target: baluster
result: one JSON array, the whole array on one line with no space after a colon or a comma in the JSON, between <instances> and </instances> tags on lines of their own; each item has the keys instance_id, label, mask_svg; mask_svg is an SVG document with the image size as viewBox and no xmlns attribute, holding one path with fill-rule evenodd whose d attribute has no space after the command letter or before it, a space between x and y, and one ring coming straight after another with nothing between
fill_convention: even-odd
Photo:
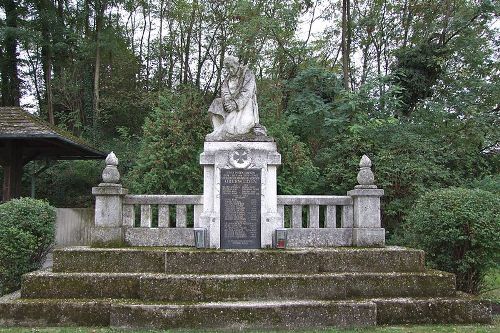
<instances>
[{"instance_id":1,"label":"baluster","mask_svg":"<svg viewBox=\"0 0 500 333\"><path fill-rule=\"evenodd\" d=\"M302 228L302 205L293 205L292 208L292 228Z\"/></svg>"},{"instance_id":2,"label":"baluster","mask_svg":"<svg viewBox=\"0 0 500 333\"><path fill-rule=\"evenodd\" d=\"M187 223L186 218L187 212L186 205L176 205L176 227L179 228L185 228L187 227Z\"/></svg>"},{"instance_id":3,"label":"baluster","mask_svg":"<svg viewBox=\"0 0 500 333\"><path fill-rule=\"evenodd\" d=\"M158 227L163 228L167 228L171 225L169 225L170 221L169 210L169 205L159 205L158 208Z\"/></svg>"},{"instance_id":4,"label":"baluster","mask_svg":"<svg viewBox=\"0 0 500 333\"><path fill-rule=\"evenodd\" d=\"M123 226L128 227L134 227L135 217L134 205L123 205L123 213L122 211L123 217Z\"/></svg>"},{"instance_id":5,"label":"baluster","mask_svg":"<svg viewBox=\"0 0 500 333\"><path fill-rule=\"evenodd\" d=\"M353 228L353 207L352 205L348 205L346 206L342 206L341 224L341 228Z\"/></svg>"},{"instance_id":6,"label":"baluster","mask_svg":"<svg viewBox=\"0 0 500 333\"><path fill-rule=\"evenodd\" d=\"M151 205L145 204L147 205L141 205L141 215L140 226L142 227L151 228L152 220L152 214Z\"/></svg>"},{"instance_id":7,"label":"baluster","mask_svg":"<svg viewBox=\"0 0 500 333\"><path fill-rule=\"evenodd\" d=\"M203 205L194 205L194 226L197 226L198 224L199 218L201 214L203 211Z\"/></svg>"},{"instance_id":8,"label":"baluster","mask_svg":"<svg viewBox=\"0 0 500 333\"><path fill-rule=\"evenodd\" d=\"M309 213L308 224L308 228L319 228L319 205L314 204L310 204L312 205L309 205Z\"/></svg>"},{"instance_id":9,"label":"baluster","mask_svg":"<svg viewBox=\"0 0 500 333\"><path fill-rule=\"evenodd\" d=\"M328 205L326 208L326 214L325 227L328 228L336 228L336 206L334 205Z\"/></svg>"},{"instance_id":10,"label":"baluster","mask_svg":"<svg viewBox=\"0 0 500 333\"><path fill-rule=\"evenodd\" d=\"M281 220L281 226L284 227L285 225L285 218L284 205L278 205L278 215L280 216Z\"/></svg>"}]
</instances>

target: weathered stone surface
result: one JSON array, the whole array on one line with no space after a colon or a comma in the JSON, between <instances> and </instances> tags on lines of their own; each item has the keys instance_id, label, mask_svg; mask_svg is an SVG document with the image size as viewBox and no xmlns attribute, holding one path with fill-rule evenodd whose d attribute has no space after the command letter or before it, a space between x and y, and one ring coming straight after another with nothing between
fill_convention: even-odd
<instances>
[{"instance_id":1,"label":"weathered stone surface","mask_svg":"<svg viewBox=\"0 0 500 333\"><path fill-rule=\"evenodd\" d=\"M322 248L320 247L352 246L352 228L346 228L291 228L287 230L287 247L292 248L315 247Z\"/></svg>"},{"instance_id":2,"label":"weathered stone surface","mask_svg":"<svg viewBox=\"0 0 500 333\"><path fill-rule=\"evenodd\" d=\"M319 270L325 272L421 272L425 270L424 263L424 252L420 250L410 249L402 247L386 247L384 248L348 248L327 250L327 254L320 259L320 266Z\"/></svg>"},{"instance_id":3,"label":"weathered stone surface","mask_svg":"<svg viewBox=\"0 0 500 333\"><path fill-rule=\"evenodd\" d=\"M461 295L461 298L439 298L417 299L409 298L377 299L373 300L377 305L377 325L403 324L453 324L480 323L487 324L492 322L491 303L488 301L482 301Z\"/></svg>"},{"instance_id":4,"label":"weathered stone surface","mask_svg":"<svg viewBox=\"0 0 500 333\"><path fill-rule=\"evenodd\" d=\"M85 326L89 327L102 326L109 326L110 301L82 301L53 299L33 300L24 300L19 298L19 292L16 293L4 296L0 298L0 326L23 326L28 327L39 326Z\"/></svg>"},{"instance_id":5,"label":"weathered stone surface","mask_svg":"<svg viewBox=\"0 0 500 333\"><path fill-rule=\"evenodd\" d=\"M255 76L247 66L238 64L238 59L232 56L227 56L224 59L224 66L227 71L227 75L222 84L221 89L221 97L214 100L211 104L208 110L212 118L213 132L206 136L206 140L213 141L220 141L230 138L234 136L245 135L253 131L255 135L266 136L266 131L264 127L259 124L259 115L256 94L256 87Z\"/></svg>"},{"instance_id":6,"label":"weathered stone surface","mask_svg":"<svg viewBox=\"0 0 500 333\"><path fill-rule=\"evenodd\" d=\"M93 272L97 273L104 272L118 273L123 272L138 273L142 272L149 273L160 273L165 271L165 253L164 249L133 249L129 248L113 249L103 249L84 247L70 247L72 248L55 249L53 252L53 272Z\"/></svg>"},{"instance_id":7,"label":"weathered stone surface","mask_svg":"<svg viewBox=\"0 0 500 333\"><path fill-rule=\"evenodd\" d=\"M116 247L120 247L125 245L124 240L124 230L120 227L102 227L96 226L91 228L91 245L95 247L107 247L111 248Z\"/></svg>"},{"instance_id":8,"label":"weathered stone surface","mask_svg":"<svg viewBox=\"0 0 500 333\"><path fill-rule=\"evenodd\" d=\"M127 228L125 232L125 242L130 246L188 246L195 247L194 238L194 232L193 228Z\"/></svg>"},{"instance_id":9,"label":"weathered stone surface","mask_svg":"<svg viewBox=\"0 0 500 333\"><path fill-rule=\"evenodd\" d=\"M362 186L370 186L374 185L374 175L371 169L372 164L370 159L369 159L367 155L363 155L361 159L359 164L360 168L357 177L358 184Z\"/></svg>"},{"instance_id":10,"label":"weathered stone surface","mask_svg":"<svg viewBox=\"0 0 500 333\"><path fill-rule=\"evenodd\" d=\"M276 142L204 142L204 152L200 155L200 163L204 168L204 179L203 212L195 223L195 228L204 228L208 231L209 244L210 248L221 248L221 231L221 170L228 169L249 169L260 170L261 176L261 197L260 204L261 208L260 215L261 226L260 231L260 248L272 247L274 230L282 227L282 222L277 213L277 167L281 162L281 156L277 151Z\"/></svg>"},{"instance_id":11,"label":"weathered stone surface","mask_svg":"<svg viewBox=\"0 0 500 333\"><path fill-rule=\"evenodd\" d=\"M96 196L95 211L95 227L113 227L120 228L122 225L122 199L124 195L128 193L128 190L123 188L118 184L110 184L104 183L92 188L92 194ZM96 244L102 240L96 239Z\"/></svg>"},{"instance_id":12,"label":"weathered stone surface","mask_svg":"<svg viewBox=\"0 0 500 333\"><path fill-rule=\"evenodd\" d=\"M141 277L141 285L140 298L145 300L158 301L176 301L199 302L242 300L329 300L350 299L362 297L392 297L447 296L454 295L455 280L453 275L441 272L429 273L335 273L313 274L282 274L218 275L150 275Z\"/></svg>"},{"instance_id":13,"label":"weathered stone surface","mask_svg":"<svg viewBox=\"0 0 500 333\"><path fill-rule=\"evenodd\" d=\"M21 290L23 298L137 298L149 301L191 302L198 301L258 300L314 299L319 300L348 299L363 297L413 297L428 296L433 297L454 295L454 275L442 272L404 273L343 273L297 274L188 275L121 273L55 273L44 271L39 271L24 276Z\"/></svg>"},{"instance_id":14,"label":"weathered stone surface","mask_svg":"<svg viewBox=\"0 0 500 333\"><path fill-rule=\"evenodd\" d=\"M383 246L385 243L385 234L384 230L381 226L380 199L384 192L379 189L357 189L348 191L348 195L353 197L353 228L359 228L361 231L357 233L354 230L352 246Z\"/></svg>"},{"instance_id":15,"label":"weathered stone surface","mask_svg":"<svg viewBox=\"0 0 500 333\"><path fill-rule=\"evenodd\" d=\"M250 329L269 328L302 329L323 328L331 326L371 326L377 324L491 322L490 304L454 292L454 278L452 274L424 269L423 251L397 247L377 248L333 248L290 250L199 250L177 248L103 249L75 247L56 251L53 264L64 272L39 271L25 275L22 285L22 300L18 294L0 298L0 325L79 326L105 326L164 329L179 328ZM135 271L139 273L67 273L71 270L86 269L107 270ZM150 273L158 270L169 273Z\"/></svg>"},{"instance_id":16,"label":"weathered stone surface","mask_svg":"<svg viewBox=\"0 0 500 333\"><path fill-rule=\"evenodd\" d=\"M141 204L160 205L196 205L203 204L203 195L137 195L133 195L126 195L123 199L124 204L136 204L143 205Z\"/></svg>"},{"instance_id":17,"label":"weathered stone surface","mask_svg":"<svg viewBox=\"0 0 500 333\"><path fill-rule=\"evenodd\" d=\"M106 166L102 173L102 178L104 183L113 183L117 184L120 180L120 176L119 172L117 168L118 163L118 159L114 153L115 152L110 152L112 153L109 153L105 160Z\"/></svg>"},{"instance_id":18,"label":"weathered stone surface","mask_svg":"<svg viewBox=\"0 0 500 333\"><path fill-rule=\"evenodd\" d=\"M187 305L133 305L121 304L112 306L110 322L112 326L120 328L147 328L154 329L197 328L205 329L210 328L225 329L233 331L248 329L297 329L327 327L331 326L342 327L361 327L372 326L376 324L376 311L375 304L371 302L332 302L310 301L296 301L262 302L244 302L206 303Z\"/></svg>"},{"instance_id":19,"label":"weathered stone surface","mask_svg":"<svg viewBox=\"0 0 500 333\"><path fill-rule=\"evenodd\" d=\"M424 271L424 255L423 251L398 247L372 248L343 248L280 250L205 250L165 248L140 248L104 249L84 247L74 247L54 251L54 272L163 272L171 274L269 274L303 273L305 274L327 272L397 272Z\"/></svg>"},{"instance_id":20,"label":"weathered stone surface","mask_svg":"<svg viewBox=\"0 0 500 333\"><path fill-rule=\"evenodd\" d=\"M414 272L402 273L346 273L345 281L347 298L356 297L420 297L455 296L455 275L440 271L427 271L419 273Z\"/></svg>"},{"instance_id":21,"label":"weathered stone surface","mask_svg":"<svg viewBox=\"0 0 500 333\"><path fill-rule=\"evenodd\" d=\"M53 273L49 271L36 271L36 272L25 274L22 281L21 294L23 298L93 298L138 298L139 290L140 274L130 273Z\"/></svg>"},{"instance_id":22,"label":"weathered stone surface","mask_svg":"<svg viewBox=\"0 0 500 333\"><path fill-rule=\"evenodd\" d=\"M365 246L379 246L381 247L385 245L385 228L352 228L352 239L353 245L360 247Z\"/></svg>"}]
</instances>

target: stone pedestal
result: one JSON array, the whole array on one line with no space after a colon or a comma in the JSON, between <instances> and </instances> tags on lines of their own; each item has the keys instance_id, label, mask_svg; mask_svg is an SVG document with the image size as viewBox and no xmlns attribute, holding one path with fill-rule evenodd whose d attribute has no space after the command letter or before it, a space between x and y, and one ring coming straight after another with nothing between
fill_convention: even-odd
<instances>
[{"instance_id":1,"label":"stone pedestal","mask_svg":"<svg viewBox=\"0 0 500 333\"><path fill-rule=\"evenodd\" d=\"M355 189L347 192L347 194L353 198L353 246L385 246L385 230L381 226L380 201L380 197L384 195L384 190L376 188L368 188L358 185Z\"/></svg>"},{"instance_id":2,"label":"stone pedestal","mask_svg":"<svg viewBox=\"0 0 500 333\"><path fill-rule=\"evenodd\" d=\"M122 224L122 216L123 196L128 194L128 190L124 188L119 184L114 184L102 183L98 186L92 188L92 194L96 197L95 218L95 224L91 231L91 242L92 246L121 246L124 242L124 234Z\"/></svg>"},{"instance_id":3,"label":"stone pedestal","mask_svg":"<svg viewBox=\"0 0 500 333\"><path fill-rule=\"evenodd\" d=\"M272 246L274 229L282 228L282 222L277 210L277 168L281 163L281 156L277 151L276 142L205 142L204 151L200 157L200 163L204 168L204 191L203 204L204 210L198 221L195 221L195 227L205 229L207 233L208 246L212 248L220 248L226 240L221 243L221 220L224 225L229 220L241 226L244 220L254 223L259 219L260 227L260 246L255 246L242 243L241 248L250 248L257 247L264 248ZM240 214L247 214L244 219L236 216ZM242 208L240 213L237 208L239 204ZM255 199L259 194L260 200ZM221 210L221 201L224 205ZM224 214L221 219L222 210ZM250 212L248 207L252 208Z\"/></svg>"},{"instance_id":4,"label":"stone pedestal","mask_svg":"<svg viewBox=\"0 0 500 333\"><path fill-rule=\"evenodd\" d=\"M123 215L122 211L123 203L123 196L127 195L129 191L121 186L120 182L120 175L117 168L118 164L118 159L112 151L105 160L106 166L102 173L103 182L96 187L92 187L92 194L96 197L94 226L91 230L91 245L97 247L106 247L123 246L124 242Z\"/></svg>"}]
</instances>

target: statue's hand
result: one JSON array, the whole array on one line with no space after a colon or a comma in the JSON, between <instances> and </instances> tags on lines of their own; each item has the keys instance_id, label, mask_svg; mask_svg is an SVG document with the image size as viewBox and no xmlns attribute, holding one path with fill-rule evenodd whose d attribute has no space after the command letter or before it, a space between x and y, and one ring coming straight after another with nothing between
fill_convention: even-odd
<instances>
[{"instance_id":1,"label":"statue's hand","mask_svg":"<svg viewBox=\"0 0 500 333\"><path fill-rule=\"evenodd\" d=\"M230 112L237 111L238 109L236 102L232 100L225 100L224 102L224 106L227 111Z\"/></svg>"}]
</instances>

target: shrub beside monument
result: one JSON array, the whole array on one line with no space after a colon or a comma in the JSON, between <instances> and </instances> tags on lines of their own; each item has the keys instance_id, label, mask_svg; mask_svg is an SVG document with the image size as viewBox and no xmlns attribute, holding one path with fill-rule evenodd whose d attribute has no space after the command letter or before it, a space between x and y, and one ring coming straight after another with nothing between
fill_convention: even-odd
<instances>
[{"instance_id":1,"label":"shrub beside monument","mask_svg":"<svg viewBox=\"0 0 500 333\"><path fill-rule=\"evenodd\" d=\"M432 267L456 274L457 278L457 289L470 293L477 294L482 290L485 275L489 269L497 266L500 258L500 196L484 190L459 188L449 188L429 192L420 198L404 224L404 241L406 245L422 249L426 252L428 264Z\"/></svg>"},{"instance_id":2,"label":"shrub beside monument","mask_svg":"<svg viewBox=\"0 0 500 333\"><path fill-rule=\"evenodd\" d=\"M54 207L50 206L47 202L29 198L22 198L9 201L0 205L0 295L19 289L21 281L21 275L40 268L54 241L56 212Z\"/></svg>"}]
</instances>

